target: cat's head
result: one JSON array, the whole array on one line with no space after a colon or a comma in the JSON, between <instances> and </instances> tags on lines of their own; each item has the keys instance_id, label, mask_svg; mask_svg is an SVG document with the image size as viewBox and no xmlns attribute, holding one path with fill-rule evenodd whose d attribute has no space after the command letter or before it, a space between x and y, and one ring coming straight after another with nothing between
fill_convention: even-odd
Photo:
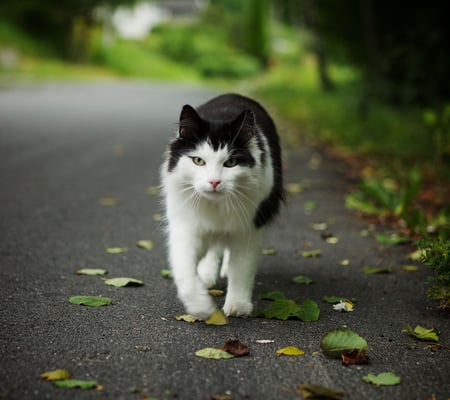
<instances>
[{"instance_id":1,"label":"cat's head","mask_svg":"<svg viewBox=\"0 0 450 400\"><path fill-rule=\"evenodd\" d=\"M256 164L258 149L256 137L255 116L251 110L245 110L233 119L227 121L211 120L205 120L191 106L187 105L182 108L180 116L178 136L171 144L169 149L168 172L177 174L185 187L191 189L201 197L209 199L219 199L225 195L239 192L243 187L248 186L252 178L251 169Z\"/></svg>"}]
</instances>

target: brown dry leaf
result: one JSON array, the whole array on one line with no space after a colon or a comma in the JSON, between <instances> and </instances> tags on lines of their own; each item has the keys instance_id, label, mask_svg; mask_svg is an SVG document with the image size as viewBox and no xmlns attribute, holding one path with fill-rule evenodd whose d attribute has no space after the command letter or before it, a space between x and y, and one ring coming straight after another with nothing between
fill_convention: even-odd
<instances>
[{"instance_id":1,"label":"brown dry leaf","mask_svg":"<svg viewBox=\"0 0 450 400\"><path fill-rule=\"evenodd\" d=\"M362 364L367 364L369 361L368 357L365 351L361 351L356 349L352 351L344 353L341 354L342 363L345 365Z\"/></svg>"},{"instance_id":2,"label":"brown dry leaf","mask_svg":"<svg viewBox=\"0 0 450 400\"><path fill-rule=\"evenodd\" d=\"M250 352L248 346L247 346L236 339L227 339L222 349L227 352L237 357L247 356Z\"/></svg>"}]
</instances>

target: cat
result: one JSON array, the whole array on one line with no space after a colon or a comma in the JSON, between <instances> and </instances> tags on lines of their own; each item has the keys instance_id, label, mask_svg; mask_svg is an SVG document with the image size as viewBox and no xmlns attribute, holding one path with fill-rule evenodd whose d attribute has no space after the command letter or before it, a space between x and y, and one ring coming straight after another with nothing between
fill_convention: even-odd
<instances>
[{"instance_id":1,"label":"cat","mask_svg":"<svg viewBox=\"0 0 450 400\"><path fill-rule=\"evenodd\" d=\"M274 122L262 106L254 100L237 94L223 94L195 109L188 104L183 107L180 116L177 136L169 145L161 171L161 183L166 212L169 260L178 295L188 313L205 320L217 310L216 305L207 289L213 287L220 275L229 279L223 312L228 316L246 317L252 314L252 293L258 256L261 252L264 228L276 217L284 199L280 143Z\"/></svg>"}]
</instances>

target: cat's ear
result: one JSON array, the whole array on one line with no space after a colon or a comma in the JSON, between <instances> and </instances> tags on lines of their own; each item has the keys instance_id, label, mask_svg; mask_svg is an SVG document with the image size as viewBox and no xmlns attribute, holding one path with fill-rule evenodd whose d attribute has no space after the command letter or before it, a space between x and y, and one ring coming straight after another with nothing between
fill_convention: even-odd
<instances>
[{"instance_id":1,"label":"cat's ear","mask_svg":"<svg viewBox=\"0 0 450 400\"><path fill-rule=\"evenodd\" d=\"M180 116L179 127L179 137L190 140L197 138L201 130L202 124L202 120L194 108L189 105L185 105L182 109Z\"/></svg>"},{"instance_id":2,"label":"cat's ear","mask_svg":"<svg viewBox=\"0 0 450 400\"><path fill-rule=\"evenodd\" d=\"M235 120L233 124L237 134L242 141L247 142L253 137L255 133L255 129L256 125L255 116L252 110L247 109L240 114Z\"/></svg>"}]
</instances>

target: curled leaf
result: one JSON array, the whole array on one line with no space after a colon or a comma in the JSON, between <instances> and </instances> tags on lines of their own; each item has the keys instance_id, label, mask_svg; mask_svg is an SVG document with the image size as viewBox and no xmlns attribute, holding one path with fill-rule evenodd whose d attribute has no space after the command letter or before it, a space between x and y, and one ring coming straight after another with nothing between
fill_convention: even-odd
<instances>
[{"instance_id":1,"label":"curled leaf","mask_svg":"<svg viewBox=\"0 0 450 400\"><path fill-rule=\"evenodd\" d=\"M108 285L117 287L132 286L140 286L144 284L144 282L143 281L132 278L124 277L118 277L116 278L106 279L105 278L104 283Z\"/></svg>"},{"instance_id":2,"label":"curled leaf","mask_svg":"<svg viewBox=\"0 0 450 400\"><path fill-rule=\"evenodd\" d=\"M72 374L68 371L63 369L59 369L55 370L42 373L40 376L44 379L48 381L53 381L69 379L71 375Z\"/></svg>"},{"instance_id":3,"label":"curled leaf","mask_svg":"<svg viewBox=\"0 0 450 400\"><path fill-rule=\"evenodd\" d=\"M78 380L72 379L64 379L66 380L55 381L53 382L57 387L62 388L68 389L75 388L87 389L96 388L97 386L97 382L95 381Z\"/></svg>"},{"instance_id":4,"label":"curled leaf","mask_svg":"<svg viewBox=\"0 0 450 400\"><path fill-rule=\"evenodd\" d=\"M314 398L326 399L331 400L340 400L344 398L345 392L317 385L309 384L299 384L297 388L299 393L303 399Z\"/></svg>"},{"instance_id":5,"label":"curled leaf","mask_svg":"<svg viewBox=\"0 0 450 400\"><path fill-rule=\"evenodd\" d=\"M103 306L111 304L111 299L107 297L97 296L73 296L69 298L69 302L73 304L80 305L95 307Z\"/></svg>"},{"instance_id":6,"label":"curled leaf","mask_svg":"<svg viewBox=\"0 0 450 400\"><path fill-rule=\"evenodd\" d=\"M290 346L283 348L276 351L276 354L279 356L285 355L286 356L298 356L303 355L306 353L304 351L294 346Z\"/></svg>"},{"instance_id":7,"label":"curled leaf","mask_svg":"<svg viewBox=\"0 0 450 400\"><path fill-rule=\"evenodd\" d=\"M112 254L117 254L124 253L128 251L128 248L124 247L109 247L106 249L107 253Z\"/></svg>"},{"instance_id":8,"label":"curled leaf","mask_svg":"<svg viewBox=\"0 0 450 400\"><path fill-rule=\"evenodd\" d=\"M182 314L184 315L179 315L175 317L177 321L182 321L190 323L195 323L193 322L201 321L201 319L192 315L188 314Z\"/></svg>"},{"instance_id":9,"label":"curled leaf","mask_svg":"<svg viewBox=\"0 0 450 400\"><path fill-rule=\"evenodd\" d=\"M368 357L365 351L361 351L355 349L355 350L348 352L342 353L341 355L342 363L345 365L360 364L364 364L368 363Z\"/></svg>"},{"instance_id":10,"label":"curled leaf","mask_svg":"<svg viewBox=\"0 0 450 400\"><path fill-rule=\"evenodd\" d=\"M222 349L223 350L237 357L247 356L250 352L248 346L247 346L236 339L227 339Z\"/></svg>"},{"instance_id":11,"label":"curled leaf","mask_svg":"<svg viewBox=\"0 0 450 400\"><path fill-rule=\"evenodd\" d=\"M405 325L403 331L401 332L406 332L410 335L420 340L427 341L431 341L438 342L439 340L437 333L435 328L425 328L419 325L417 325L414 329L409 325Z\"/></svg>"},{"instance_id":12,"label":"curled leaf","mask_svg":"<svg viewBox=\"0 0 450 400\"><path fill-rule=\"evenodd\" d=\"M152 241L150 240L138 240L136 244L137 247L140 248L148 250L152 250L154 245Z\"/></svg>"},{"instance_id":13,"label":"curled leaf","mask_svg":"<svg viewBox=\"0 0 450 400\"><path fill-rule=\"evenodd\" d=\"M221 349L213 348L205 348L195 352L195 355L198 357L210 359L227 359L234 358L235 356Z\"/></svg>"},{"instance_id":14,"label":"curled leaf","mask_svg":"<svg viewBox=\"0 0 450 400\"><path fill-rule=\"evenodd\" d=\"M106 270L102 269L85 268L77 271L76 270L76 274L81 275L88 275L92 276L99 275L104 275L108 272Z\"/></svg>"}]
</instances>

